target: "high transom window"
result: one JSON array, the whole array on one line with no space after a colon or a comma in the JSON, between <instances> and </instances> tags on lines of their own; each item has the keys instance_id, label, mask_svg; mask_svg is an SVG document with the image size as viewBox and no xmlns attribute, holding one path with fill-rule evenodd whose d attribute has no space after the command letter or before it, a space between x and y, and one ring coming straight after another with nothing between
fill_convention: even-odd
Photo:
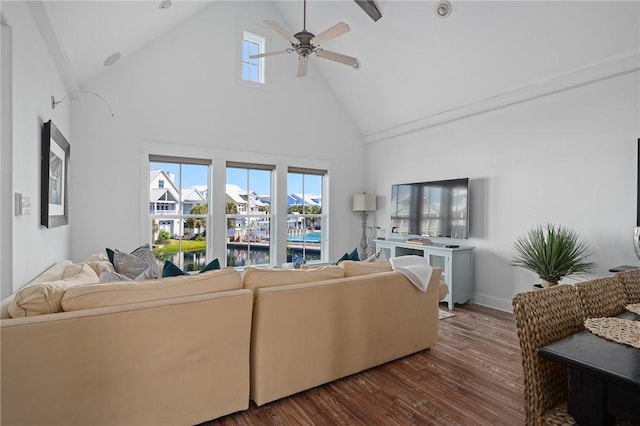
<instances>
[{"instance_id":1,"label":"high transom window","mask_svg":"<svg viewBox=\"0 0 640 426\"><path fill-rule=\"evenodd\" d=\"M242 55L242 79L253 82L263 84L265 83L264 58L250 58L251 55L259 54L264 52L265 42L265 38L261 36L245 31L243 32Z\"/></svg>"}]
</instances>

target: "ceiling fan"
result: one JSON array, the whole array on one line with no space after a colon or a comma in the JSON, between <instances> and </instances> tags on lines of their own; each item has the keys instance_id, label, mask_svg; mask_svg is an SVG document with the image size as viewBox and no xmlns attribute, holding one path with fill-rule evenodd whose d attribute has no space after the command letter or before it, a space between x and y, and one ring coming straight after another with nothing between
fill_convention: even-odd
<instances>
[{"instance_id":1,"label":"ceiling fan","mask_svg":"<svg viewBox=\"0 0 640 426\"><path fill-rule=\"evenodd\" d=\"M360 65L357 58L338 53L321 48L321 45L342 35L350 30L349 25L343 22L338 23L317 35L306 30L306 0L304 0L303 7L303 28L301 31L291 35L281 26L277 22L270 20L265 20L264 23L284 37L290 42L292 47L282 50L263 53L254 55L249 55L251 59L296 52L298 55L298 60L297 77L304 77L307 73L309 55L314 54L319 57L352 66L357 69Z\"/></svg>"}]
</instances>

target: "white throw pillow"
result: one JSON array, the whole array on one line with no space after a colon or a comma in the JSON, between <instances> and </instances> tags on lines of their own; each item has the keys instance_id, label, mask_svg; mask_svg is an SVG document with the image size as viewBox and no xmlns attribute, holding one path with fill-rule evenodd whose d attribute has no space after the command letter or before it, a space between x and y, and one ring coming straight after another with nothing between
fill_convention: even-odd
<instances>
[{"instance_id":1,"label":"white throw pillow","mask_svg":"<svg viewBox=\"0 0 640 426\"><path fill-rule=\"evenodd\" d=\"M98 282L98 277L89 264L82 264L72 264L65 267L62 279L48 282L40 282L26 286L17 291L13 300L8 307L9 314L12 318L23 317L62 312L61 301L66 290L74 286Z\"/></svg>"}]
</instances>

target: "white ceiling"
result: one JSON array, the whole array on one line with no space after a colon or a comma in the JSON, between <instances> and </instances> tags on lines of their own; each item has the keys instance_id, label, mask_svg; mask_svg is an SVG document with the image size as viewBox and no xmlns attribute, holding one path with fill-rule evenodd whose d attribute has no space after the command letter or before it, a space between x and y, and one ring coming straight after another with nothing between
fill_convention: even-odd
<instances>
[{"instance_id":1,"label":"white ceiling","mask_svg":"<svg viewBox=\"0 0 640 426\"><path fill-rule=\"evenodd\" d=\"M352 0L309 0L307 7L307 29L316 34L340 21L350 24L350 32L326 44L327 49L358 57L361 63L359 70L314 57L311 72L321 72L365 137L423 121L448 111L464 108L575 72L626 58L635 63L640 53L640 1L452 1L453 13L444 19L435 15L435 1L375 0L383 16L376 23ZM165 11L159 8L160 1L86 1L45 1L46 12L76 82L80 86L105 70L103 61L114 52L121 52L124 59L149 42L212 3L208 1L173 0L173 6ZM281 25L295 33L302 28L302 1L282 0L273 2L282 16ZM287 40L274 33L272 50L287 48Z\"/></svg>"}]
</instances>

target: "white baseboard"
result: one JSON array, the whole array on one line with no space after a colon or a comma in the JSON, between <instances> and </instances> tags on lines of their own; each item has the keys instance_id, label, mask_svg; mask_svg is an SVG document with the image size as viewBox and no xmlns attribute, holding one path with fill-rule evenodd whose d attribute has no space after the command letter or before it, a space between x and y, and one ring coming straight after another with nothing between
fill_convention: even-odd
<instances>
[{"instance_id":1,"label":"white baseboard","mask_svg":"<svg viewBox=\"0 0 640 426\"><path fill-rule=\"evenodd\" d=\"M504 299L477 293L474 293L472 303L488 307L505 312L512 313L512 303L511 299Z\"/></svg>"}]
</instances>

